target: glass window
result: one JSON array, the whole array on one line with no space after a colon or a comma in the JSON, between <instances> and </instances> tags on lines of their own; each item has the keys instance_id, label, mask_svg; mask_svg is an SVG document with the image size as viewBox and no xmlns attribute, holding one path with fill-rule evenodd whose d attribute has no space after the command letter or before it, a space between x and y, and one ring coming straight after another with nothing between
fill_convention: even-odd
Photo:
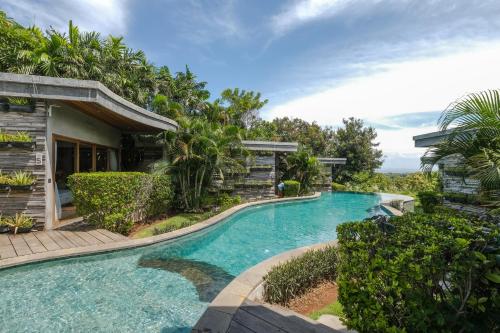
<instances>
[{"instance_id":1,"label":"glass window","mask_svg":"<svg viewBox=\"0 0 500 333\"><path fill-rule=\"evenodd\" d=\"M118 171L118 157L117 150L115 149L110 149L109 152L110 162L109 160L110 170L113 171Z\"/></svg>"},{"instance_id":2,"label":"glass window","mask_svg":"<svg viewBox=\"0 0 500 333\"><path fill-rule=\"evenodd\" d=\"M93 168L92 161L92 145L88 144L80 143L79 148L79 172L91 172Z\"/></svg>"},{"instance_id":3,"label":"glass window","mask_svg":"<svg viewBox=\"0 0 500 333\"><path fill-rule=\"evenodd\" d=\"M98 147L96 149L96 171L107 171L108 169L108 148Z\"/></svg>"}]
</instances>

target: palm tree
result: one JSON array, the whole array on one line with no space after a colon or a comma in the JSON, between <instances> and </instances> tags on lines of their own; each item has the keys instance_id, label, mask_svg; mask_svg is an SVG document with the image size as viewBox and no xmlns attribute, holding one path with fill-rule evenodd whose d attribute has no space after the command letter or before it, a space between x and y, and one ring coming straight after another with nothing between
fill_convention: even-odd
<instances>
[{"instance_id":1,"label":"palm tree","mask_svg":"<svg viewBox=\"0 0 500 333\"><path fill-rule=\"evenodd\" d=\"M315 181L320 174L321 170L320 163L317 158L313 156L306 150L300 149L299 151L288 156L285 161L286 171L284 177L286 178L295 180L299 182L299 194L303 194L311 191Z\"/></svg>"},{"instance_id":2,"label":"palm tree","mask_svg":"<svg viewBox=\"0 0 500 333\"><path fill-rule=\"evenodd\" d=\"M429 171L443 158L455 154L463 157L465 165L468 171L468 175L481 181L481 185L485 193L492 197L498 197L500 186L500 90L489 90L484 92L470 94L454 102L444 111L439 120L440 130L450 132L446 140L429 148L423 160L423 169ZM500 203L497 198L496 205Z\"/></svg>"}]
</instances>

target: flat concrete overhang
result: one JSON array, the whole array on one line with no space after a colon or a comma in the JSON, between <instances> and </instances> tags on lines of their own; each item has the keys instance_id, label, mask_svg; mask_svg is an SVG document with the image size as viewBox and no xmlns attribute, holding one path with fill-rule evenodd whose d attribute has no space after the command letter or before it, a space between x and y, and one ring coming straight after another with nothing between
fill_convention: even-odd
<instances>
[{"instance_id":1,"label":"flat concrete overhang","mask_svg":"<svg viewBox=\"0 0 500 333\"><path fill-rule=\"evenodd\" d=\"M245 147L247 149L251 151L261 151L284 152L296 152L298 149L298 142L285 142L263 141L253 141L243 140L242 143Z\"/></svg>"},{"instance_id":2,"label":"flat concrete overhang","mask_svg":"<svg viewBox=\"0 0 500 333\"><path fill-rule=\"evenodd\" d=\"M319 157L318 160L321 163L327 165L345 165L347 160L346 158L333 158L323 157Z\"/></svg>"},{"instance_id":3,"label":"flat concrete overhang","mask_svg":"<svg viewBox=\"0 0 500 333\"><path fill-rule=\"evenodd\" d=\"M7 97L17 97L39 99L50 101L63 101L77 108L87 114L124 131L149 133L167 130L177 131L178 125L174 120L155 114L128 101L114 93L102 84L96 81L19 74L7 73L0 73L0 96Z\"/></svg>"}]
</instances>

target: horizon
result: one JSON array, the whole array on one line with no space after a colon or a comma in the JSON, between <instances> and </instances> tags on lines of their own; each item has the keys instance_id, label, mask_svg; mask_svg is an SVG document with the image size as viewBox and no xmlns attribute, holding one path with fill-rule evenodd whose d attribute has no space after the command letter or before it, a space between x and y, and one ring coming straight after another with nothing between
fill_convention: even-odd
<instances>
[{"instance_id":1,"label":"horizon","mask_svg":"<svg viewBox=\"0 0 500 333\"><path fill-rule=\"evenodd\" d=\"M181 71L187 64L201 81L207 81L213 100L223 89L236 87L260 92L270 102L259 113L266 121L278 117L299 118L325 126L339 127L343 118L354 116L377 130L380 147L385 155L381 172L418 171L424 149L414 147L412 137L419 134L436 131L439 114L452 102L470 92L497 88L500 71L494 64L500 55L500 3L493 1L455 1L451 4L441 1L298 0L282 2L204 1L153 1L144 6L138 1L74 1L52 6L45 0L34 3L27 1L0 0L0 8L23 26L36 25L47 30L50 26L66 32L69 19L83 30L96 30L104 36L110 34L124 36L126 43L135 49L141 49L155 65L166 65L173 71Z\"/></svg>"}]
</instances>

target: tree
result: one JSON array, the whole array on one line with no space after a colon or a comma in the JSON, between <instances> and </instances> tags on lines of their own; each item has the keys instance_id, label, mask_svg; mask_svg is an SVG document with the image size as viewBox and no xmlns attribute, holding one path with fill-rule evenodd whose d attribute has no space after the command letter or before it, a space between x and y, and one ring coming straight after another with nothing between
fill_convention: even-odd
<instances>
[{"instance_id":1,"label":"tree","mask_svg":"<svg viewBox=\"0 0 500 333\"><path fill-rule=\"evenodd\" d=\"M179 119L180 128L177 133L165 132L165 140L169 154L169 165L167 169L164 162L157 165L156 169L163 173L166 169L170 173L177 188L177 196L182 208L188 211L196 211L200 209L201 200L212 181L214 174L221 175L235 171L241 171L242 167L235 157L237 153L242 151L240 132L236 126L221 126L215 123L210 123L201 118L184 118Z\"/></svg>"},{"instance_id":2,"label":"tree","mask_svg":"<svg viewBox=\"0 0 500 333\"><path fill-rule=\"evenodd\" d=\"M311 191L315 181L320 174L321 168L320 162L305 149L300 149L298 152L288 155L285 161L285 168L286 170L283 178L295 180L299 182L299 194L305 194Z\"/></svg>"},{"instance_id":3,"label":"tree","mask_svg":"<svg viewBox=\"0 0 500 333\"><path fill-rule=\"evenodd\" d=\"M332 153L332 146L333 132L330 127L323 128L315 122L310 123L301 119L284 117L285 118L277 118L270 122L260 120L253 123L248 132L246 137L253 139L269 140L297 142L317 156L330 156Z\"/></svg>"},{"instance_id":4,"label":"tree","mask_svg":"<svg viewBox=\"0 0 500 333\"><path fill-rule=\"evenodd\" d=\"M345 166L333 168L333 179L337 182L346 182L352 180L354 174L365 171L366 172L372 173L381 166L383 162L382 157L382 151L377 149L379 144L374 142L377 136L375 129L371 127L364 127L363 120L352 118L343 119L344 127L336 130L333 138L334 156L348 158Z\"/></svg>"},{"instance_id":5,"label":"tree","mask_svg":"<svg viewBox=\"0 0 500 333\"><path fill-rule=\"evenodd\" d=\"M495 206L500 204L500 90L490 90L471 94L454 102L444 111L439 120L439 126L442 131L449 131L447 139L442 142L430 147L422 160L424 170L429 171L443 158L455 154L462 156L469 176L481 180L481 185L486 194L496 200Z\"/></svg>"},{"instance_id":6,"label":"tree","mask_svg":"<svg viewBox=\"0 0 500 333\"><path fill-rule=\"evenodd\" d=\"M242 90L240 91L238 87L234 89L227 89L222 92L220 98L216 100L216 104L223 107L220 108L221 113L220 119L224 125L232 124L244 128L250 128L254 122L255 122L259 119L258 112L269 100L261 100L261 94L257 92Z\"/></svg>"}]
</instances>

